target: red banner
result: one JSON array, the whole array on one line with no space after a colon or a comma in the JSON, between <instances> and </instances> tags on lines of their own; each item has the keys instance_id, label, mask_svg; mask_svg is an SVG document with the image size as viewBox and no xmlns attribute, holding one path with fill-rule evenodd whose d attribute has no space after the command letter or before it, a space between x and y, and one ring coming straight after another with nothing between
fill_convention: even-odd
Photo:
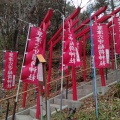
<instances>
[{"instance_id":1,"label":"red banner","mask_svg":"<svg viewBox=\"0 0 120 120\"><path fill-rule=\"evenodd\" d=\"M95 23L95 26L94 24L92 28L93 32L93 39L94 49L94 53L95 67L98 68L106 68L110 67L110 63L109 59L110 55L109 56L110 51L109 40L108 29L106 25L101 24L97 25Z\"/></svg>"},{"instance_id":2,"label":"red banner","mask_svg":"<svg viewBox=\"0 0 120 120\"><path fill-rule=\"evenodd\" d=\"M4 78L3 77L4 81L4 87L3 85L4 89L11 89L15 88L15 79L16 73L17 59L17 52L5 52L4 55L4 76L3 74Z\"/></svg>"},{"instance_id":3,"label":"red banner","mask_svg":"<svg viewBox=\"0 0 120 120\"><path fill-rule=\"evenodd\" d=\"M64 37L65 40L64 45L64 49L63 62L65 65L72 66L80 66L81 64L81 62L78 49L77 48L77 44L75 38L74 33L71 27L72 26L66 25L65 28L65 39Z\"/></svg>"},{"instance_id":4,"label":"red banner","mask_svg":"<svg viewBox=\"0 0 120 120\"><path fill-rule=\"evenodd\" d=\"M79 52L80 58L82 58L82 51L83 47L82 49L83 43L83 41L80 41L79 44L79 50L78 48ZM82 60L81 59L81 61L82 61Z\"/></svg>"},{"instance_id":5,"label":"red banner","mask_svg":"<svg viewBox=\"0 0 120 120\"><path fill-rule=\"evenodd\" d=\"M24 82L30 83L33 84L38 84L38 77L37 75L38 67L35 66L36 59L36 55L38 54L42 54L43 56L44 52L44 49L43 51L44 44L46 37L46 32L39 28L32 27L30 33L30 38L28 42L28 46L26 52L25 61L23 66L24 66L22 70L21 78L23 81Z\"/></svg>"},{"instance_id":6,"label":"red banner","mask_svg":"<svg viewBox=\"0 0 120 120\"><path fill-rule=\"evenodd\" d=\"M29 39L32 39L33 38L42 36L41 30L42 32L41 28L38 28L34 26L32 28L31 26Z\"/></svg>"},{"instance_id":7,"label":"red banner","mask_svg":"<svg viewBox=\"0 0 120 120\"><path fill-rule=\"evenodd\" d=\"M115 39L116 45L115 43L116 53L119 54L120 54L120 17L114 17L114 25L115 23L114 29L116 34L115 35Z\"/></svg>"},{"instance_id":8,"label":"red banner","mask_svg":"<svg viewBox=\"0 0 120 120\"><path fill-rule=\"evenodd\" d=\"M82 64L82 58L81 60L82 57L81 53L82 55L82 42L81 41L77 41L77 48L79 56L80 61L81 61L81 66ZM78 66L75 67L79 69L80 69L80 68L79 64Z\"/></svg>"}]
</instances>

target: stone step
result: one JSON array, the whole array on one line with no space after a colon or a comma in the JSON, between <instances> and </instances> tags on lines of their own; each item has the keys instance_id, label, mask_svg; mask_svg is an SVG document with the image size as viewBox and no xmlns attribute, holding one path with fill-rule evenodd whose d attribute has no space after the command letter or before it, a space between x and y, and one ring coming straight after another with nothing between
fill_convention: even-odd
<instances>
[{"instance_id":1,"label":"stone step","mask_svg":"<svg viewBox=\"0 0 120 120\"><path fill-rule=\"evenodd\" d=\"M30 116L34 118L36 117L36 109L30 109ZM45 110L41 111L43 112L43 116L46 115L46 111Z\"/></svg>"},{"instance_id":2,"label":"stone step","mask_svg":"<svg viewBox=\"0 0 120 120\"><path fill-rule=\"evenodd\" d=\"M33 120L35 118L33 118L29 115L16 115L15 118L15 120Z\"/></svg>"},{"instance_id":3,"label":"stone step","mask_svg":"<svg viewBox=\"0 0 120 120\"><path fill-rule=\"evenodd\" d=\"M115 81L114 79L112 80L108 79L107 81L106 79L106 84L109 84Z\"/></svg>"},{"instance_id":4,"label":"stone step","mask_svg":"<svg viewBox=\"0 0 120 120\"><path fill-rule=\"evenodd\" d=\"M82 82L80 82L81 87L82 86L86 84L86 82L84 81Z\"/></svg>"},{"instance_id":5,"label":"stone step","mask_svg":"<svg viewBox=\"0 0 120 120\"><path fill-rule=\"evenodd\" d=\"M93 85L91 83L90 85L86 85L81 87L81 89L92 89L93 87Z\"/></svg>"},{"instance_id":6,"label":"stone step","mask_svg":"<svg viewBox=\"0 0 120 120\"><path fill-rule=\"evenodd\" d=\"M54 104L56 104L60 105L60 98L56 97L54 99ZM67 105L69 101L68 99L62 99L62 105Z\"/></svg>"},{"instance_id":7,"label":"stone step","mask_svg":"<svg viewBox=\"0 0 120 120\"><path fill-rule=\"evenodd\" d=\"M106 86L104 87L102 87L98 88L97 92L99 93L97 94L103 96L107 91L108 93L108 91L110 88Z\"/></svg>"},{"instance_id":8,"label":"stone step","mask_svg":"<svg viewBox=\"0 0 120 120\"><path fill-rule=\"evenodd\" d=\"M77 94L85 94L85 95L90 93L93 92L93 88L91 89L77 89Z\"/></svg>"},{"instance_id":9,"label":"stone step","mask_svg":"<svg viewBox=\"0 0 120 120\"><path fill-rule=\"evenodd\" d=\"M63 106L68 105L68 108L73 107L79 108L81 105L80 101L75 101L68 99L62 99L62 103ZM55 99L54 97L54 103L60 105L60 101L61 101L60 99L56 97Z\"/></svg>"},{"instance_id":10,"label":"stone step","mask_svg":"<svg viewBox=\"0 0 120 120\"><path fill-rule=\"evenodd\" d=\"M93 95L93 81L89 81L91 82L81 82L80 86L77 89L77 96L79 100L80 101L73 101L72 98L73 96L72 91L71 89L68 93L68 99L66 99L66 93L63 93L62 104L62 106L63 104L62 109L69 107L67 108L75 106L76 108L79 107L80 107L82 100L86 99L88 97ZM35 120L36 112L36 108L34 107L30 108L28 109L30 110L21 111L21 112L16 114L15 118L17 118L14 120ZM50 111L51 113L55 113L55 112L60 110L60 95L58 96L54 97L56 98L51 98L50 101ZM106 87L101 87L101 79L99 75L99 79L96 80L98 92L98 95L103 95L109 90L109 86L108 88ZM113 73L108 75L108 80L106 80L106 83L107 85L111 83L115 82L115 72ZM45 103L44 101L43 103L43 117L45 114ZM8 117L8 120L13 120L12 119L12 117L9 119ZM120 72L118 72L118 76L120 73ZM44 100L44 99L43 97L43 102Z\"/></svg>"},{"instance_id":11,"label":"stone step","mask_svg":"<svg viewBox=\"0 0 120 120\"><path fill-rule=\"evenodd\" d=\"M70 94L68 94L68 99L72 100L73 98L73 94L68 93ZM84 94L77 94L77 97L80 98L86 95Z\"/></svg>"},{"instance_id":12,"label":"stone step","mask_svg":"<svg viewBox=\"0 0 120 120\"><path fill-rule=\"evenodd\" d=\"M113 80L110 79L106 79L108 80L105 80L107 86L110 82L111 83L115 81L116 80L111 79ZM101 80L96 83L100 85L101 85ZM92 81L91 85L93 83Z\"/></svg>"},{"instance_id":13,"label":"stone step","mask_svg":"<svg viewBox=\"0 0 120 120\"><path fill-rule=\"evenodd\" d=\"M101 85L101 81L99 80L100 81L96 81L97 88L98 87L102 86ZM93 86L93 81L89 84Z\"/></svg>"},{"instance_id":14,"label":"stone step","mask_svg":"<svg viewBox=\"0 0 120 120\"><path fill-rule=\"evenodd\" d=\"M51 113L57 110L58 112L60 109L60 105L58 104L50 104L50 107ZM63 104L62 109L67 108L67 105L64 106Z\"/></svg>"}]
</instances>

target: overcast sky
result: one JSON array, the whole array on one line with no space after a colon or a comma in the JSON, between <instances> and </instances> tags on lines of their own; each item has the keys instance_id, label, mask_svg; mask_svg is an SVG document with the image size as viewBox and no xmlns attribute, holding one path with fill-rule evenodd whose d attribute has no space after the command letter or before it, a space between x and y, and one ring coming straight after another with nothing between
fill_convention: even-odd
<instances>
[{"instance_id":1,"label":"overcast sky","mask_svg":"<svg viewBox=\"0 0 120 120\"><path fill-rule=\"evenodd\" d=\"M78 6L83 7L83 6L86 7L87 7L88 3L87 5L88 1L92 1L93 3L94 0L66 0L71 2L71 6L72 5L74 4L77 8ZM82 5L81 2L81 1L82 1ZM79 5L81 4L81 6ZM74 2L72 2L72 1L73 1Z\"/></svg>"},{"instance_id":2,"label":"overcast sky","mask_svg":"<svg viewBox=\"0 0 120 120\"><path fill-rule=\"evenodd\" d=\"M76 7L79 5L80 5L81 2L81 0L71 0L72 1L73 1ZM81 8L83 6L88 3L87 3L89 0L82 0ZM70 0L69 0L70 1Z\"/></svg>"}]
</instances>

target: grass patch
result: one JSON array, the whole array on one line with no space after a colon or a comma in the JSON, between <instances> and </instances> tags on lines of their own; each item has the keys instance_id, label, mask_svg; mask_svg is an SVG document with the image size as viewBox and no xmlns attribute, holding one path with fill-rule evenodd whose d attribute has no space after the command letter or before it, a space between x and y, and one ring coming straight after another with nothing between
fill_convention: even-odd
<instances>
[{"instance_id":1,"label":"grass patch","mask_svg":"<svg viewBox=\"0 0 120 120\"><path fill-rule=\"evenodd\" d=\"M95 110L95 103L92 97L89 98L82 102L84 103L82 107L78 109L77 109L75 113L73 113L68 110L63 111L62 113L58 112L55 114L51 116L51 120L116 120L120 120L120 83L119 81L116 85L112 86L110 90L107 94L103 96L99 96L98 99L99 118L97 119L96 119Z\"/></svg>"}]
</instances>

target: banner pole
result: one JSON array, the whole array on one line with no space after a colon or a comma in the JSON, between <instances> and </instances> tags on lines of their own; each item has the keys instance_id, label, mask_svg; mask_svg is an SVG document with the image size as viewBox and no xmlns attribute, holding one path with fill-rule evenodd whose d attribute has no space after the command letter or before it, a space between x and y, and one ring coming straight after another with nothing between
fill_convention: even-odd
<instances>
[{"instance_id":1,"label":"banner pole","mask_svg":"<svg viewBox=\"0 0 120 120\"><path fill-rule=\"evenodd\" d=\"M47 100L47 120L51 120L51 115L50 106L50 102L51 101Z\"/></svg>"},{"instance_id":2,"label":"banner pole","mask_svg":"<svg viewBox=\"0 0 120 120\"><path fill-rule=\"evenodd\" d=\"M115 35L114 26L114 20L113 22L114 16L112 16L112 21L113 33L112 38L113 36L114 47L114 51L115 63L116 76L116 81L118 81L118 69L117 64L116 53L117 55L116 50L116 46L114 46L118 43L115 42L115 38L114 33Z\"/></svg>"},{"instance_id":3,"label":"banner pole","mask_svg":"<svg viewBox=\"0 0 120 120\"><path fill-rule=\"evenodd\" d=\"M10 103L8 98L7 103L7 108L6 113L5 120L7 120L8 116L9 109L9 105Z\"/></svg>"},{"instance_id":4,"label":"banner pole","mask_svg":"<svg viewBox=\"0 0 120 120\"><path fill-rule=\"evenodd\" d=\"M62 112L62 104L63 90L63 71L64 73L63 68L63 57L64 43L64 18L65 20L64 14L62 14L63 22L63 30L62 43L62 67L61 80L61 89L60 102L60 112Z\"/></svg>"},{"instance_id":5,"label":"banner pole","mask_svg":"<svg viewBox=\"0 0 120 120\"><path fill-rule=\"evenodd\" d=\"M105 71L106 75L106 81L108 77L107 78L108 69L106 67Z\"/></svg>"},{"instance_id":6,"label":"banner pole","mask_svg":"<svg viewBox=\"0 0 120 120\"><path fill-rule=\"evenodd\" d=\"M2 51L2 82L1 95L1 99L4 98L4 86L3 88L4 80L4 51ZM0 114L2 117L2 103L0 106Z\"/></svg>"},{"instance_id":7,"label":"banner pole","mask_svg":"<svg viewBox=\"0 0 120 120\"><path fill-rule=\"evenodd\" d=\"M14 120L15 116L15 112L17 104L19 93L21 80L22 68L24 63L25 57L25 53L24 53L22 65L21 69L20 78L19 80L18 87L16 95L16 99L15 100L13 113L12 120ZM30 30L30 29L32 25L33 24L29 23L28 34L27 35L27 39L25 47L25 52L26 52L28 41Z\"/></svg>"},{"instance_id":8,"label":"banner pole","mask_svg":"<svg viewBox=\"0 0 120 120\"><path fill-rule=\"evenodd\" d=\"M94 93L95 105L96 109L95 107L96 118L98 119L98 105L97 92L96 78L95 62L94 59L94 50L93 45L94 47L93 42L93 38L92 34L93 36L92 29L92 20L91 16L92 12L91 14L91 7L89 3L89 7L88 10L89 8L90 18L90 35L91 45L91 49L92 63L92 67L93 75L93 79Z\"/></svg>"},{"instance_id":9,"label":"banner pole","mask_svg":"<svg viewBox=\"0 0 120 120\"><path fill-rule=\"evenodd\" d=\"M84 38L83 42L84 46L84 50L83 54L84 54L83 58L84 58L83 64L83 68L86 69L86 40L85 35L84 33ZM86 81L86 70L83 71L84 81Z\"/></svg>"},{"instance_id":10,"label":"banner pole","mask_svg":"<svg viewBox=\"0 0 120 120\"><path fill-rule=\"evenodd\" d=\"M24 53L22 65L21 70L19 82L17 91L15 103L16 102L18 101L18 95L20 87L21 80L22 68L24 63L25 57L26 54ZM25 47L25 53L26 51L28 42L30 30L31 26L32 26L30 22L29 24L28 32L27 36L27 39Z\"/></svg>"}]
</instances>

